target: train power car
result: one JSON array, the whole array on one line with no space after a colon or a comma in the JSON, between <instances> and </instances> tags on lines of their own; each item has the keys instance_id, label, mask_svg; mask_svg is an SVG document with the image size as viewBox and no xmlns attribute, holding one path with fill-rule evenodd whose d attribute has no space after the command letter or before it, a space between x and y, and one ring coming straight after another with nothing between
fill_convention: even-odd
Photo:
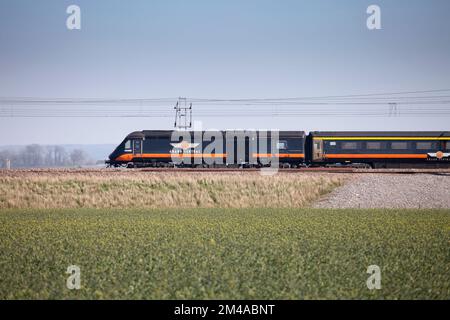
<instances>
[{"instance_id":1,"label":"train power car","mask_svg":"<svg viewBox=\"0 0 450 320\"><path fill-rule=\"evenodd\" d=\"M304 131L279 131L277 140L273 139L270 132L236 130L232 131L195 131L175 132L185 136L173 139L174 131L168 130L159 131L153 130L145 130L131 133L124 139L110 155L106 165L116 167L124 166L131 167L166 167L171 166L186 167L259 167L267 164L267 159L275 156L282 167L296 167L305 165L305 143L306 137ZM276 145L273 149L271 140L275 141ZM215 148L210 147L215 141Z\"/></svg>"},{"instance_id":2,"label":"train power car","mask_svg":"<svg viewBox=\"0 0 450 320\"><path fill-rule=\"evenodd\" d=\"M374 168L400 168L433 167L437 168L450 166L450 132L311 132L308 137L309 160L310 164L317 166L344 165L361 165Z\"/></svg>"}]
</instances>

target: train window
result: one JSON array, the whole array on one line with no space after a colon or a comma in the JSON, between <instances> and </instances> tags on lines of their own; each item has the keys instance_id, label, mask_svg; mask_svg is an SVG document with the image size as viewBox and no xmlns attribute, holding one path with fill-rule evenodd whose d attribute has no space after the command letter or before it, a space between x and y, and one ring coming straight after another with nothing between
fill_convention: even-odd
<instances>
[{"instance_id":1,"label":"train window","mask_svg":"<svg viewBox=\"0 0 450 320\"><path fill-rule=\"evenodd\" d=\"M367 142L367 149L370 150L377 150L381 149L381 142Z\"/></svg>"},{"instance_id":2,"label":"train window","mask_svg":"<svg viewBox=\"0 0 450 320\"><path fill-rule=\"evenodd\" d=\"M432 142L417 142L416 145L416 149L419 150L428 150L433 149L432 144Z\"/></svg>"},{"instance_id":3,"label":"train window","mask_svg":"<svg viewBox=\"0 0 450 320\"><path fill-rule=\"evenodd\" d=\"M277 149L283 150L287 149L287 142L285 141L279 141L277 144Z\"/></svg>"},{"instance_id":4,"label":"train window","mask_svg":"<svg viewBox=\"0 0 450 320\"><path fill-rule=\"evenodd\" d=\"M330 141L332 142L326 142L326 145L330 148L336 148L337 145L335 141Z\"/></svg>"},{"instance_id":5,"label":"train window","mask_svg":"<svg viewBox=\"0 0 450 320\"><path fill-rule=\"evenodd\" d=\"M449 150L450 152L450 141L447 141L446 144L446 150Z\"/></svg>"},{"instance_id":6,"label":"train window","mask_svg":"<svg viewBox=\"0 0 450 320\"><path fill-rule=\"evenodd\" d=\"M131 151L131 140L127 140L124 147L125 151Z\"/></svg>"},{"instance_id":7,"label":"train window","mask_svg":"<svg viewBox=\"0 0 450 320\"><path fill-rule=\"evenodd\" d=\"M357 142L343 142L341 146L342 149L350 150L354 150L357 149Z\"/></svg>"},{"instance_id":8,"label":"train window","mask_svg":"<svg viewBox=\"0 0 450 320\"><path fill-rule=\"evenodd\" d=\"M320 141L315 141L314 144L314 146L316 150L320 150L321 149L321 145Z\"/></svg>"},{"instance_id":9,"label":"train window","mask_svg":"<svg viewBox=\"0 0 450 320\"><path fill-rule=\"evenodd\" d=\"M397 150L407 149L407 142L392 142L391 144L391 148Z\"/></svg>"}]
</instances>

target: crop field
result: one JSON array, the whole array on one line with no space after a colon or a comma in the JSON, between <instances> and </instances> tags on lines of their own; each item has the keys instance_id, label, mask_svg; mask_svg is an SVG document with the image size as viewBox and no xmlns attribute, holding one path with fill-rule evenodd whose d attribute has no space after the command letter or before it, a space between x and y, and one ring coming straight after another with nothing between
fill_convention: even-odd
<instances>
[{"instance_id":1,"label":"crop field","mask_svg":"<svg viewBox=\"0 0 450 320\"><path fill-rule=\"evenodd\" d=\"M111 170L91 171L52 170L48 171L0 170L0 209L47 208L214 208L225 208L276 207L280 208L305 206L348 180L348 176L333 174L301 174L297 175L279 174L272 176L263 176L257 173L166 173L123 171L115 171Z\"/></svg>"},{"instance_id":2,"label":"crop field","mask_svg":"<svg viewBox=\"0 0 450 320\"><path fill-rule=\"evenodd\" d=\"M200 209L6 209L0 210L0 299L30 298L47 299L123 299L325 299L361 298L366 299L450 299L450 210L372 210L280 209L230 209L206 208ZM369 290L366 286L368 265L378 265L381 270L381 290ZM81 273L81 288L77 290L66 289L67 269L69 265L79 265Z\"/></svg>"}]
</instances>

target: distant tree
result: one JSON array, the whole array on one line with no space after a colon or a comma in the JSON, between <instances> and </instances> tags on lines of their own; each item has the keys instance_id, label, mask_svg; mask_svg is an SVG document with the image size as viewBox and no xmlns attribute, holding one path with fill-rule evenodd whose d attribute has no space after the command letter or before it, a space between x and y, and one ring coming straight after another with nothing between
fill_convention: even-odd
<instances>
[{"instance_id":1,"label":"distant tree","mask_svg":"<svg viewBox=\"0 0 450 320\"><path fill-rule=\"evenodd\" d=\"M10 160L12 164L15 164L16 155L12 152L7 150L2 150L4 151L0 151L0 168L2 167L6 167L6 161L9 160Z\"/></svg>"},{"instance_id":2,"label":"distant tree","mask_svg":"<svg viewBox=\"0 0 450 320\"><path fill-rule=\"evenodd\" d=\"M85 164L87 160L87 156L83 150L81 149L74 149L70 154L70 158L72 162L73 165L81 165Z\"/></svg>"},{"instance_id":3,"label":"distant tree","mask_svg":"<svg viewBox=\"0 0 450 320\"><path fill-rule=\"evenodd\" d=\"M44 148L41 146L37 144L32 144L34 145L29 145L25 147L21 154L22 154L22 158L25 165L25 166L30 167L39 167L43 166L44 162Z\"/></svg>"},{"instance_id":4,"label":"distant tree","mask_svg":"<svg viewBox=\"0 0 450 320\"><path fill-rule=\"evenodd\" d=\"M8 159L9 151L5 150L4 151L0 151L0 161L4 161L4 160Z\"/></svg>"},{"instance_id":5,"label":"distant tree","mask_svg":"<svg viewBox=\"0 0 450 320\"><path fill-rule=\"evenodd\" d=\"M64 147L60 146L54 146L54 166L64 166L69 164L69 161L67 153Z\"/></svg>"},{"instance_id":6,"label":"distant tree","mask_svg":"<svg viewBox=\"0 0 450 320\"><path fill-rule=\"evenodd\" d=\"M83 149L74 149L69 154L63 146L43 146L34 144L32 145L28 145L20 149L8 150L4 150L0 151L0 168L4 167L7 159L10 160L11 166L16 168L23 167L61 167L73 165L75 166L95 164L95 163Z\"/></svg>"},{"instance_id":7,"label":"distant tree","mask_svg":"<svg viewBox=\"0 0 450 320\"><path fill-rule=\"evenodd\" d=\"M44 165L47 167L51 167L55 165L54 161L53 150L54 152L54 147L52 146L46 146L45 149L44 161Z\"/></svg>"}]
</instances>

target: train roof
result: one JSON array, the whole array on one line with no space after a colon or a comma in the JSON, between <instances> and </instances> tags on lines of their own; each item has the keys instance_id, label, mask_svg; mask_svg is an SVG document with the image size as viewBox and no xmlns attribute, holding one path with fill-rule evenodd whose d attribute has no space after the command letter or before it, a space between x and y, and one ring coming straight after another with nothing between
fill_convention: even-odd
<instances>
[{"instance_id":1,"label":"train roof","mask_svg":"<svg viewBox=\"0 0 450 320\"><path fill-rule=\"evenodd\" d=\"M317 137L450 137L450 131L312 131L310 134ZM127 135L126 139L157 137L167 137L171 136L174 130L143 130L133 132ZM280 136L287 137L305 137L305 131L279 131ZM228 130L220 132L233 132L237 133L245 131L243 130ZM194 131L188 131L191 133Z\"/></svg>"},{"instance_id":2,"label":"train roof","mask_svg":"<svg viewBox=\"0 0 450 320\"><path fill-rule=\"evenodd\" d=\"M315 131L310 133L312 136L323 137L450 137L450 131Z\"/></svg>"},{"instance_id":3,"label":"train roof","mask_svg":"<svg viewBox=\"0 0 450 320\"><path fill-rule=\"evenodd\" d=\"M167 137L172 135L172 133L176 130L145 130L141 131L136 131L129 134L125 137L129 139L138 138L161 137ZM279 131L279 134L285 137L288 136L296 137L301 136L301 137L305 136L305 132L303 131ZM230 130L222 131L221 129L221 132L233 132L238 133L246 131L244 130ZM256 130L256 132L260 132L260 130ZM191 133L195 131L187 131Z\"/></svg>"}]
</instances>

